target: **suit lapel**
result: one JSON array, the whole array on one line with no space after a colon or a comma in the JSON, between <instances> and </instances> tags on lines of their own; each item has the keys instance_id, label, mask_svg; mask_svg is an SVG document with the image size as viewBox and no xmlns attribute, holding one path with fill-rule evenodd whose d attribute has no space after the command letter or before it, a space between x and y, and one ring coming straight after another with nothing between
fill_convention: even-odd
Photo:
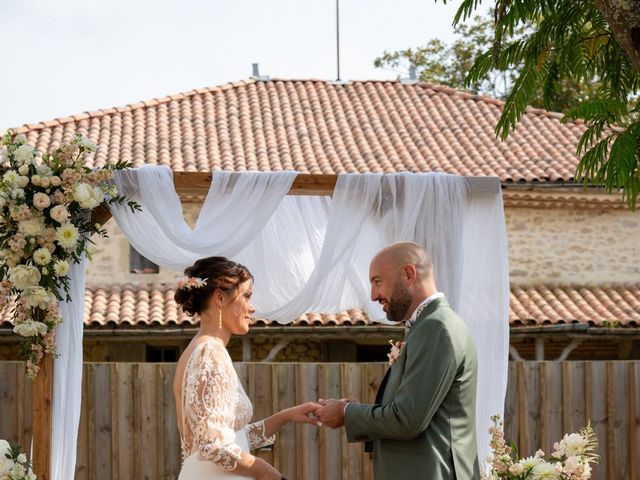
<instances>
[{"instance_id":1,"label":"suit lapel","mask_svg":"<svg viewBox=\"0 0 640 480\"><path fill-rule=\"evenodd\" d=\"M382 402L383 397L384 393L388 380L390 374L391 368L388 368L376 394L375 404L380 405Z\"/></svg>"}]
</instances>

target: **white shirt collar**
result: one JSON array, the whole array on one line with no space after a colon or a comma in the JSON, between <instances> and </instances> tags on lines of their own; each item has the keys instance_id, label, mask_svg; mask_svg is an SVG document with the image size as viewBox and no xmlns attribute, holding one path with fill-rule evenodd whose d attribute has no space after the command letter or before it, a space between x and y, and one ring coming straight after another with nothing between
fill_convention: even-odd
<instances>
[{"instance_id":1,"label":"white shirt collar","mask_svg":"<svg viewBox=\"0 0 640 480\"><path fill-rule=\"evenodd\" d=\"M422 302L417 307L407 322L410 324L412 324L416 321L417 317L426 306L433 301L439 298L443 298L445 296L443 292L438 292L433 294L428 297Z\"/></svg>"}]
</instances>

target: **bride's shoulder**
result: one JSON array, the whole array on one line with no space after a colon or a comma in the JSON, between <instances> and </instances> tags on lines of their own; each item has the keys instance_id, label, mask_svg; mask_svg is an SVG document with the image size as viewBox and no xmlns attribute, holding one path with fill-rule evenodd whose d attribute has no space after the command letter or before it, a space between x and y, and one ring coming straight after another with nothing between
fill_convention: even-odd
<instances>
[{"instance_id":1,"label":"bride's shoulder","mask_svg":"<svg viewBox=\"0 0 640 480\"><path fill-rule=\"evenodd\" d=\"M213 357L220 360L226 360L228 356L228 353L223 343L216 337L202 336L204 337L199 338L197 343L193 347L189 357Z\"/></svg>"}]
</instances>

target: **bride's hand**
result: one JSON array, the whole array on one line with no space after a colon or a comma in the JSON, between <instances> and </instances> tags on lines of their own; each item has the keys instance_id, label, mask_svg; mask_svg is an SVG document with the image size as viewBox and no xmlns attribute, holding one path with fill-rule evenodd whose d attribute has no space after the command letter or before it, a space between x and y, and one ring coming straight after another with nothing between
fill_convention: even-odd
<instances>
[{"instance_id":1,"label":"bride's hand","mask_svg":"<svg viewBox=\"0 0 640 480\"><path fill-rule=\"evenodd\" d=\"M297 423L304 423L316 426L322 426L321 422L312 415L322 406L320 404L313 402L308 402L286 409L287 416L290 421Z\"/></svg>"},{"instance_id":2,"label":"bride's hand","mask_svg":"<svg viewBox=\"0 0 640 480\"><path fill-rule=\"evenodd\" d=\"M269 463L261 459L256 459L256 466L258 469L256 480L286 480L286 477L283 475Z\"/></svg>"}]
</instances>

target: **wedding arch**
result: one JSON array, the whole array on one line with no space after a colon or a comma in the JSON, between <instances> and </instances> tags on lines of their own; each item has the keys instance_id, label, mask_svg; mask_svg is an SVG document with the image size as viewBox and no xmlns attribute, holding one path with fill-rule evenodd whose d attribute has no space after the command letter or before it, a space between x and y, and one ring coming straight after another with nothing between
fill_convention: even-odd
<instances>
[{"instance_id":1,"label":"wedding arch","mask_svg":"<svg viewBox=\"0 0 640 480\"><path fill-rule=\"evenodd\" d=\"M500 183L498 177L468 177L431 173L313 175L294 172L173 172L166 166L147 166L116 172L115 179L119 192L141 204L142 212L135 213L118 205L96 211L94 221L103 223L113 216L135 249L158 265L179 271L201 256L220 255L231 257L250 266L256 282L254 298L259 315L287 324L306 311L336 312L357 306L364 309L372 321L386 323L382 309L369 300L368 263L374 253L389 243L406 240L422 244L433 256L437 285L468 325L477 345L479 364L477 421L479 455L482 460L489 451L487 430L491 415L502 414L507 382L509 292L506 233ZM60 358L45 357L33 388L33 435L34 471L44 480L69 480L74 477L81 396L83 307L86 262L75 265L71 271L71 301L60 304L64 322L58 327L57 340ZM193 230L184 221L179 193L207 193L204 203Z\"/></svg>"}]
</instances>

